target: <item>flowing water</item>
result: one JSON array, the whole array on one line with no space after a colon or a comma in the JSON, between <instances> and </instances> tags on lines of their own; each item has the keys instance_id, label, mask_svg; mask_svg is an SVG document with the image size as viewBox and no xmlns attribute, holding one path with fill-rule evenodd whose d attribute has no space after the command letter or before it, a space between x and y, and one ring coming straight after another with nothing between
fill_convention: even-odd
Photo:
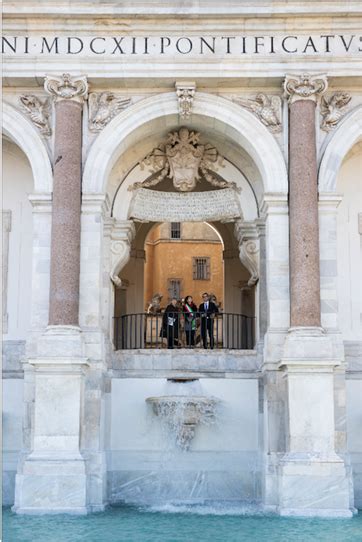
<instances>
[{"instance_id":1,"label":"flowing water","mask_svg":"<svg viewBox=\"0 0 362 542\"><path fill-rule=\"evenodd\" d=\"M266 514L256 505L232 501L209 501L205 504L189 504L177 502L177 491L188 482L185 471L173 468L172 461L178 464L190 461L190 451L180 449L175 438L179 430L180 421L184 416L185 398L206 398L199 380L187 382L167 381L163 395L172 399L164 404L159 412L157 421L164 425L165 452L164 464L159 472L153 472L159 483L153 486L151 504L140 504L140 496L145 497L145 488L131 496L137 504L126 504L110 507L105 512L81 516L59 515L27 516L17 516L8 508L4 509L3 520L3 542L10 542L278 542L362 542L362 513L350 519L282 518L276 515ZM198 496L202 502L201 496L203 485L210 485L207 476L202 484L197 469L195 473L198 486L192 481L190 492L183 491L191 497ZM199 423L214 423L213 416L206 410ZM175 408L175 398L182 398L180 408ZM166 500L167 504L154 504ZM171 470L168 472L162 471L167 467Z\"/></svg>"},{"instance_id":2,"label":"flowing water","mask_svg":"<svg viewBox=\"0 0 362 542\"><path fill-rule=\"evenodd\" d=\"M239 506L227 507L215 504L214 506L181 506L145 507L127 506L113 507L104 512L81 517L60 515L56 516L17 516L8 509L4 509L3 524L3 542L10 542L362 542L362 513L350 519L337 519L281 518L277 516L251 513L251 509Z\"/></svg>"},{"instance_id":3,"label":"flowing water","mask_svg":"<svg viewBox=\"0 0 362 542\"><path fill-rule=\"evenodd\" d=\"M198 380L167 380L164 389L164 394L161 396L148 398L146 401L153 406L154 413L158 416L163 429L165 449L171 451L174 447L187 451L195 435L195 431L198 425L212 425L215 421L215 412L219 400L215 398L204 395L201 384Z\"/></svg>"}]
</instances>

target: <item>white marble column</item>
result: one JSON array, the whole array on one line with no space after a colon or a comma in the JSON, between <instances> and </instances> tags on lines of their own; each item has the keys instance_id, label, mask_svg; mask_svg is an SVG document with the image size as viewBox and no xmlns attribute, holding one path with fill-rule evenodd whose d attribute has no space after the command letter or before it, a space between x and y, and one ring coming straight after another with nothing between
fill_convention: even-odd
<instances>
[{"instance_id":1,"label":"white marble column","mask_svg":"<svg viewBox=\"0 0 362 542\"><path fill-rule=\"evenodd\" d=\"M89 473L87 483L88 492L87 507L91 512L103 510L107 499L107 468L105 448L105 404L107 393L107 357L104 351L109 350L109 315L105 318L103 314L103 306L107 298L103 291L109 289L109 275L106 271L105 256L104 224L108 221L110 206L108 198L105 194L87 194L82 196L81 220L80 292L79 321L81 327L85 354L89 362L89 366L84 379L84 412L81 439L82 454L86 460Z\"/></svg>"},{"instance_id":2,"label":"white marble column","mask_svg":"<svg viewBox=\"0 0 362 542\"><path fill-rule=\"evenodd\" d=\"M264 336L264 346L262 376L260 382L260 405L262 413L262 432L261 437L264 458L263 471L262 498L266 510L275 510L278 502L278 459L284 450L285 432L285 417L284 413L285 395L285 384L278 369L278 364L281 357L290 319L289 300L289 248L288 207L287 194L265 193L261 207L261 214L264 218L265 223L264 258L266 294L260 300L260 312L265 315L266 332Z\"/></svg>"},{"instance_id":3,"label":"white marble column","mask_svg":"<svg viewBox=\"0 0 362 542\"><path fill-rule=\"evenodd\" d=\"M279 513L285 515L351 516L348 485L349 485L344 462L335 452L334 385L334 369L341 364L341 353L334 341L320 325L320 283L316 149L315 126L315 104L321 94L326 90L327 82L325 76L286 76L284 86L290 107L289 130L290 216L291 324L279 367L283 372L286 384L287 425L286 438L286 452L279 465Z\"/></svg>"},{"instance_id":4,"label":"white marble column","mask_svg":"<svg viewBox=\"0 0 362 542\"><path fill-rule=\"evenodd\" d=\"M287 194L271 194L265 193L261 207L261 213L265 221L265 248L266 288L267 294L261 302L261 309L267 316L267 331L264 338L264 368L277 369L277 365L282 355L285 338L289 326L290 318L289 293L289 243L288 220L288 207Z\"/></svg>"}]
</instances>

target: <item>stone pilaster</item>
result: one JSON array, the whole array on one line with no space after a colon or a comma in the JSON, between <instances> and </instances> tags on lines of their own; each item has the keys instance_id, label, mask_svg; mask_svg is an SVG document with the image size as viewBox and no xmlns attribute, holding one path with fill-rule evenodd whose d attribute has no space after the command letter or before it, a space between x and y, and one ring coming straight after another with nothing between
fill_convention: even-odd
<instances>
[{"instance_id":1,"label":"stone pilaster","mask_svg":"<svg viewBox=\"0 0 362 542\"><path fill-rule=\"evenodd\" d=\"M11 231L11 210L3 210L2 213L2 331L5 335L8 331L8 324L7 301L8 268L9 248L9 235Z\"/></svg>"},{"instance_id":2,"label":"stone pilaster","mask_svg":"<svg viewBox=\"0 0 362 542\"><path fill-rule=\"evenodd\" d=\"M341 364L341 353L335 341L321 328L320 300L319 232L315 106L317 100L327 87L326 76L286 76L284 88L289 101L289 188L290 276L290 293L291 326L287 335L280 365L286 384L287 425L286 436L286 452L279 464L279 512L284 515L350 516L349 484L344 462L335 452L334 381L334 369Z\"/></svg>"}]
</instances>

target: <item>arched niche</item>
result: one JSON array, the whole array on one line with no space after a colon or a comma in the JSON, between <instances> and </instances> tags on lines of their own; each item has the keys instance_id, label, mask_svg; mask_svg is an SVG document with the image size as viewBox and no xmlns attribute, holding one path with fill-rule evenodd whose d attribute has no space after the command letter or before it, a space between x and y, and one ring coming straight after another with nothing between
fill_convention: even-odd
<instances>
[{"instance_id":1,"label":"arched niche","mask_svg":"<svg viewBox=\"0 0 362 542\"><path fill-rule=\"evenodd\" d=\"M39 193L51 193L52 189L52 169L49 157L46 148L40 135L36 128L20 112L10 105L5 102L3 105L3 133L6 136L20 147L28 159L32 169L34 186L34 192Z\"/></svg>"},{"instance_id":2,"label":"arched niche","mask_svg":"<svg viewBox=\"0 0 362 542\"><path fill-rule=\"evenodd\" d=\"M129 149L139 147L139 142L144 141L143 157L147 152L147 139L149 151L154 145L156 136L163 131L165 133L176 126L185 124L178 119L178 102L174 93L164 93L138 102L121 113L110 122L93 143L85 165L83 180L83 193L103 193L107 191L112 200L116 187L109 187L110 175L119 157L125 155ZM259 173L262 186L258 191L261 197L262 192L287 193L288 187L285 162L278 144L272 135L255 116L232 102L217 96L197 92L194 103L192 119L187 123L187 127L200 129L223 140L230 149L236 146L247 154ZM140 158L135 156L128 163L128 173L137 163Z\"/></svg>"}]
</instances>

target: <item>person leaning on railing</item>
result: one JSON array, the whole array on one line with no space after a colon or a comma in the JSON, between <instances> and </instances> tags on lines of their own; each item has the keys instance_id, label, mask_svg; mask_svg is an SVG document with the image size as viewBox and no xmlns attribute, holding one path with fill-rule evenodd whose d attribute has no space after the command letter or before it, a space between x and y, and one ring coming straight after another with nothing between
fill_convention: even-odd
<instances>
[{"instance_id":1,"label":"person leaning on railing","mask_svg":"<svg viewBox=\"0 0 362 542\"><path fill-rule=\"evenodd\" d=\"M173 349L175 345L178 346L180 315L179 310L177 305L178 301L176 298L173 298L170 304L166 308L162 320L162 327L160 335L163 338L167 338L167 346L169 349Z\"/></svg>"},{"instance_id":2,"label":"person leaning on railing","mask_svg":"<svg viewBox=\"0 0 362 542\"><path fill-rule=\"evenodd\" d=\"M197 306L193 303L193 299L190 295L186 296L185 301L182 308L184 319L184 327L186 339L186 345L189 347L194 347L195 345L196 322L197 310Z\"/></svg>"}]
</instances>

